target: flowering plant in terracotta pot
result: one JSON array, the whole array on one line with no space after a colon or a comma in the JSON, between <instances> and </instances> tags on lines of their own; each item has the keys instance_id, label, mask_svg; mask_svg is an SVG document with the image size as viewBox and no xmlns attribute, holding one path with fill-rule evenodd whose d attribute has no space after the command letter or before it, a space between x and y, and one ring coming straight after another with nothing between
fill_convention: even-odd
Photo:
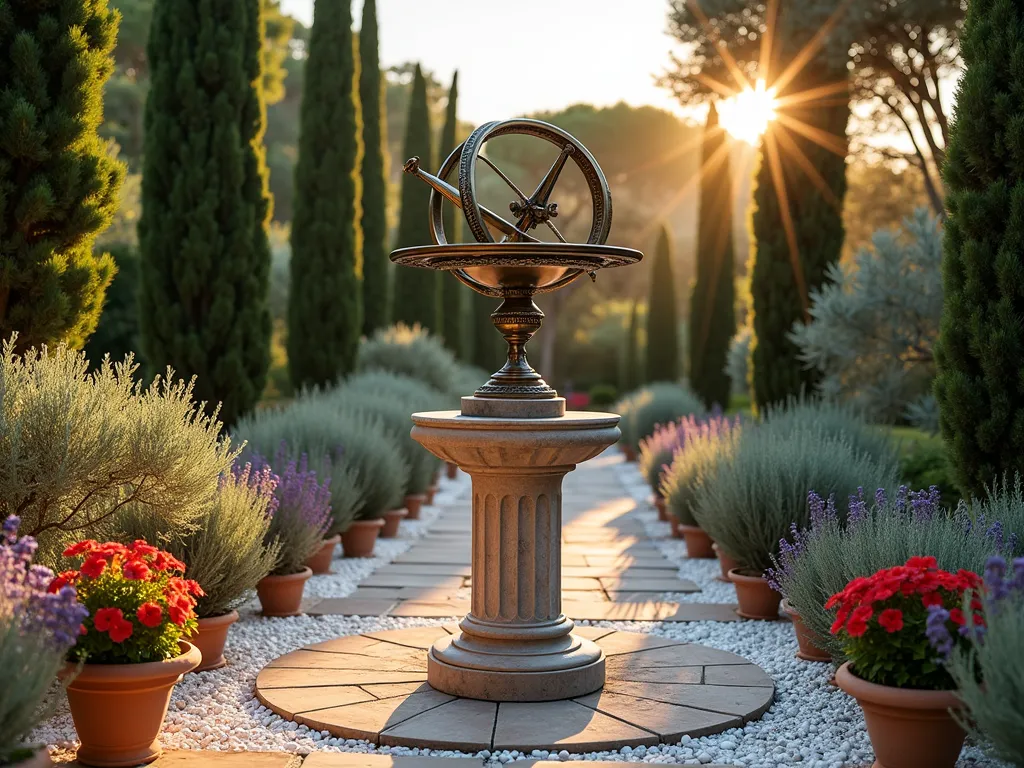
<instances>
[{"instance_id":1,"label":"flowering plant in terracotta pot","mask_svg":"<svg viewBox=\"0 0 1024 768\"><path fill-rule=\"evenodd\" d=\"M140 539L130 544L84 540L68 547L63 555L80 563L77 569L61 572L49 585L50 592L58 593L67 586L75 587L78 599L89 611L70 658L83 663L67 688L70 707L81 744L76 759L84 765L111 766L152 762L161 752L157 736L166 713L174 685L202 661L199 650L182 639L196 630L195 604L204 593L196 582L184 578L185 566L180 560Z\"/></svg>"},{"instance_id":2,"label":"flowering plant in terracotta pot","mask_svg":"<svg viewBox=\"0 0 1024 768\"><path fill-rule=\"evenodd\" d=\"M4 683L0 687L0 765L31 765L36 757L46 765L49 761L45 748L26 745L24 739L46 714L42 704L47 691L63 664L67 652L75 643L88 610L78 602L74 587L66 586L53 592L48 590L54 574L47 568L32 563L38 545L32 537L17 537L20 519L11 515L4 521L0 534L0 666L4 671Z\"/></svg>"},{"instance_id":3,"label":"flowering plant in terracotta pot","mask_svg":"<svg viewBox=\"0 0 1024 768\"><path fill-rule=\"evenodd\" d=\"M878 762L888 768L951 768L958 758L965 735L949 711L959 707L952 678L929 643L938 609L943 610L951 623L965 627L968 619L964 612L965 597L968 614L982 607L979 599L966 596L982 587L979 575L963 570L954 573L939 569L933 556L914 556L903 565L880 570L871 576L855 578L826 602L826 608L837 610L831 632L839 637L847 660L836 673L836 683L861 705ZM951 644L967 642L957 633ZM972 618L976 624L984 620L979 613Z\"/></svg>"}]
</instances>

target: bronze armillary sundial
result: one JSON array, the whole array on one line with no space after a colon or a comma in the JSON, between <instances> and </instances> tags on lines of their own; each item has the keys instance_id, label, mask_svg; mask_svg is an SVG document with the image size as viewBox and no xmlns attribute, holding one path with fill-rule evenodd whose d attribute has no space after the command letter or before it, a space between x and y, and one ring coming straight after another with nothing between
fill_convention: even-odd
<instances>
[{"instance_id":1,"label":"bronze armillary sundial","mask_svg":"<svg viewBox=\"0 0 1024 768\"><path fill-rule=\"evenodd\" d=\"M558 290L588 273L593 278L599 269L627 265L639 261L643 254L632 249L605 245L612 222L612 202L606 178L591 153L571 135L555 126L525 118L481 124L445 161L436 176L423 171L417 157L405 162L405 172L415 174L431 186L430 219L435 245L397 249L390 257L397 264L449 271L462 282L481 294L504 300L491 319L508 344L508 358L503 368L475 392L476 398L556 400L557 394L527 362L525 345L541 326L544 316L533 300L534 295ZM548 141L559 149L558 157L530 195L523 191L481 152L489 139L512 134L531 136ZM593 207L592 226L586 243L568 243L557 228L558 204L552 197L561 172L570 160L579 168L588 186ZM479 204L476 174L481 163L491 168L516 195L508 207L515 218L513 222ZM443 199L460 208L476 243L448 243L442 220ZM534 406L533 414L555 416L565 411L563 401ZM467 398L462 413L490 414L498 412ZM544 242L530 233L541 226L550 230L559 242ZM458 168L458 188L445 180ZM503 235L495 242L492 229Z\"/></svg>"},{"instance_id":2,"label":"bronze armillary sundial","mask_svg":"<svg viewBox=\"0 0 1024 768\"><path fill-rule=\"evenodd\" d=\"M483 124L446 159L436 177L422 170L414 157L404 167L431 185L430 215L435 245L399 249L390 255L397 264L449 271L475 291L504 300L491 318L508 343L508 361L473 396L462 398L462 410L413 414L412 436L439 458L457 464L472 477L472 608L459 624L461 631L437 641L428 653L428 683L447 694L491 701L545 701L586 695L604 686L605 656L595 643L573 633L574 623L561 611L561 572L562 478L578 464L596 456L620 437L615 414L565 412L565 402L527 363L525 348L544 316L533 300L535 294L553 291L600 269L636 263L643 257L637 250L605 245L611 225L611 199L605 177L587 149L564 130L535 120L516 119ZM522 134L546 140L558 147L557 159L529 196L480 152L488 140L508 134ZM559 211L553 193L564 167L571 160L584 173L593 206L593 221L587 243L567 243L555 224ZM476 176L480 162L492 168L516 195L509 207L515 221L508 220L478 203ZM440 214L444 199L461 208L476 243L448 243ZM544 243L534 234L543 226L559 240ZM458 167L458 188L445 180Z\"/></svg>"}]
</instances>

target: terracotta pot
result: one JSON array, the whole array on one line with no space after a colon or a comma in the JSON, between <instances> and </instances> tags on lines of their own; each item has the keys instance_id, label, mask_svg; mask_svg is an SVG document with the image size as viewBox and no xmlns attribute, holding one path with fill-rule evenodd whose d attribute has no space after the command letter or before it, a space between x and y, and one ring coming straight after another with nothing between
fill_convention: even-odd
<instances>
[{"instance_id":1,"label":"terracotta pot","mask_svg":"<svg viewBox=\"0 0 1024 768\"><path fill-rule=\"evenodd\" d=\"M670 516L671 537L675 539L683 539L682 525L674 516Z\"/></svg>"},{"instance_id":2,"label":"terracotta pot","mask_svg":"<svg viewBox=\"0 0 1024 768\"><path fill-rule=\"evenodd\" d=\"M842 690L856 699L863 711L869 735L876 757L874 768L953 768L960 754L966 735L948 710L962 706L954 692L897 688L868 682L856 676L847 661L836 671L836 683Z\"/></svg>"},{"instance_id":3,"label":"terracotta pot","mask_svg":"<svg viewBox=\"0 0 1024 768\"><path fill-rule=\"evenodd\" d=\"M345 557L354 558L372 557L376 541L381 530L385 524L385 520L380 518L369 520L355 520L342 535L342 546Z\"/></svg>"},{"instance_id":4,"label":"terracotta pot","mask_svg":"<svg viewBox=\"0 0 1024 768\"><path fill-rule=\"evenodd\" d=\"M630 463L633 463L637 461L637 454L635 449L631 446L624 444L622 446L622 451L625 457L625 460Z\"/></svg>"},{"instance_id":5,"label":"terracotta pot","mask_svg":"<svg viewBox=\"0 0 1024 768\"><path fill-rule=\"evenodd\" d=\"M655 495L653 502L658 514L658 520L662 522L670 522L671 520L667 507L667 503L663 496Z\"/></svg>"},{"instance_id":6,"label":"terracotta pot","mask_svg":"<svg viewBox=\"0 0 1024 768\"><path fill-rule=\"evenodd\" d=\"M795 656L800 659L815 662L828 662L832 660L831 655L824 649L824 644L820 642L820 637L812 630L805 625L800 616L787 599L783 599L781 606L784 612L790 619L794 627L799 649Z\"/></svg>"},{"instance_id":7,"label":"terracotta pot","mask_svg":"<svg viewBox=\"0 0 1024 768\"><path fill-rule=\"evenodd\" d=\"M408 520L419 520L422 506L426 499L425 494L410 494L405 497L404 504L408 512L407 517Z\"/></svg>"},{"instance_id":8,"label":"terracotta pot","mask_svg":"<svg viewBox=\"0 0 1024 768\"><path fill-rule=\"evenodd\" d=\"M312 570L307 567L298 573L283 575L270 575L257 582L257 592L262 608L263 615L270 617L283 617L301 615L301 603L305 584L312 575Z\"/></svg>"},{"instance_id":9,"label":"terracotta pot","mask_svg":"<svg viewBox=\"0 0 1024 768\"><path fill-rule=\"evenodd\" d=\"M234 610L229 613L219 616L198 619L198 633L190 638L191 643L202 652L202 661L195 671L198 672L220 668L228 664L223 654L230 626L239 620L239 614Z\"/></svg>"},{"instance_id":10,"label":"terracotta pot","mask_svg":"<svg viewBox=\"0 0 1024 768\"><path fill-rule=\"evenodd\" d=\"M742 617L750 619L765 620L774 620L779 618L779 607L782 598L781 594L771 588L763 576L757 575L744 574L738 568L732 568L728 574L736 589L739 606L736 612Z\"/></svg>"},{"instance_id":11,"label":"terracotta pot","mask_svg":"<svg viewBox=\"0 0 1024 768\"><path fill-rule=\"evenodd\" d=\"M181 642L181 655L162 661L133 664L85 664L67 688L67 696L80 744L76 762L91 766L132 766L149 763L157 759L162 752L158 738L168 707L172 689L184 674L196 668L202 661L200 649L189 643Z\"/></svg>"},{"instance_id":12,"label":"terracotta pot","mask_svg":"<svg viewBox=\"0 0 1024 768\"><path fill-rule=\"evenodd\" d=\"M686 542L687 554L688 558L714 558L713 542L711 538L704 530L697 526L685 525L679 522L678 526Z\"/></svg>"},{"instance_id":13,"label":"terracotta pot","mask_svg":"<svg viewBox=\"0 0 1024 768\"><path fill-rule=\"evenodd\" d=\"M448 462L446 465L446 475L449 480L456 480L458 472L458 467L456 464Z\"/></svg>"},{"instance_id":14,"label":"terracotta pot","mask_svg":"<svg viewBox=\"0 0 1024 768\"><path fill-rule=\"evenodd\" d=\"M39 749L28 758L16 763L12 764L10 768L47 768L53 765L49 753L45 747Z\"/></svg>"},{"instance_id":15,"label":"terracotta pot","mask_svg":"<svg viewBox=\"0 0 1024 768\"><path fill-rule=\"evenodd\" d=\"M402 519L406 517L408 513L406 509L400 508L386 512L383 519L384 523L379 533L380 538L392 538L397 537Z\"/></svg>"},{"instance_id":16,"label":"terracotta pot","mask_svg":"<svg viewBox=\"0 0 1024 768\"><path fill-rule=\"evenodd\" d=\"M436 482L429 486L426 491L424 503L428 506L433 505L435 495L438 490L438 486Z\"/></svg>"},{"instance_id":17,"label":"terracotta pot","mask_svg":"<svg viewBox=\"0 0 1024 768\"><path fill-rule=\"evenodd\" d=\"M712 548L719 561L720 565L721 575L716 577L719 581L731 582L729 575L730 571L738 567L738 562L723 551L717 543L713 543Z\"/></svg>"},{"instance_id":18,"label":"terracotta pot","mask_svg":"<svg viewBox=\"0 0 1024 768\"><path fill-rule=\"evenodd\" d=\"M314 575L331 574L331 564L334 554L336 548L341 539L341 535L337 534L324 540L320 549L306 560L306 566L309 567Z\"/></svg>"}]
</instances>

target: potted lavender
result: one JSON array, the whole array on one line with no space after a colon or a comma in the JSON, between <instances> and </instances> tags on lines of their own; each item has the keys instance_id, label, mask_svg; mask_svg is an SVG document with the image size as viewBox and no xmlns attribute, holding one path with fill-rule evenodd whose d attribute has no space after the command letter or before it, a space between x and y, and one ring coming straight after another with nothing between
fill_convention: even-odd
<instances>
[{"instance_id":1,"label":"potted lavender","mask_svg":"<svg viewBox=\"0 0 1024 768\"><path fill-rule=\"evenodd\" d=\"M268 547L276 542L280 547L276 563L270 574L257 583L257 592L265 616L293 616L301 613L301 602L305 583L313 574L305 562L320 548L331 521L330 493L327 482L319 484L315 472L309 469L306 456L302 455L298 461L292 460L287 463L280 475L275 475L266 464L255 470L265 491L273 495L270 507L271 522L265 538Z\"/></svg>"},{"instance_id":2,"label":"potted lavender","mask_svg":"<svg viewBox=\"0 0 1024 768\"><path fill-rule=\"evenodd\" d=\"M664 496L661 489L662 476L677 450L681 448L685 440L688 422L694 421L692 416L687 419L656 426L653 434L641 440L639 454L639 470L652 490L654 505L658 513L658 520L664 522L671 522Z\"/></svg>"},{"instance_id":3,"label":"potted lavender","mask_svg":"<svg viewBox=\"0 0 1024 768\"><path fill-rule=\"evenodd\" d=\"M47 591L55 576L48 568L31 564L38 545L32 537L17 537L19 518L10 515L0 530L0 666L4 671L4 681L0 688L0 764L29 768L40 768L51 763L46 747L27 745L23 741L42 718L44 696L64 664L67 653L76 642L81 624L88 615L88 610L78 602L75 589L69 585L52 592Z\"/></svg>"}]
</instances>

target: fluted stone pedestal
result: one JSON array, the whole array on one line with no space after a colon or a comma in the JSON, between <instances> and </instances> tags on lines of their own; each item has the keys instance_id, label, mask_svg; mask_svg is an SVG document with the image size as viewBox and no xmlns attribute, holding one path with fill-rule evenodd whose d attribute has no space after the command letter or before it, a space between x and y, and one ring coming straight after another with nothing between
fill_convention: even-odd
<instances>
[{"instance_id":1,"label":"fluted stone pedestal","mask_svg":"<svg viewBox=\"0 0 1024 768\"><path fill-rule=\"evenodd\" d=\"M561 613L561 487L563 477L579 463L594 457L619 439L618 415L574 411L549 418L520 418L469 416L453 411L414 414L413 437L437 456L462 468L472 479L472 611L460 623L461 633L439 639L428 653L428 681L433 688L455 696L493 701L547 701L581 696L602 688L605 678L605 655L595 643L573 634L574 623ZM528 417L537 412L531 401L522 401L522 413Z\"/></svg>"}]
</instances>

